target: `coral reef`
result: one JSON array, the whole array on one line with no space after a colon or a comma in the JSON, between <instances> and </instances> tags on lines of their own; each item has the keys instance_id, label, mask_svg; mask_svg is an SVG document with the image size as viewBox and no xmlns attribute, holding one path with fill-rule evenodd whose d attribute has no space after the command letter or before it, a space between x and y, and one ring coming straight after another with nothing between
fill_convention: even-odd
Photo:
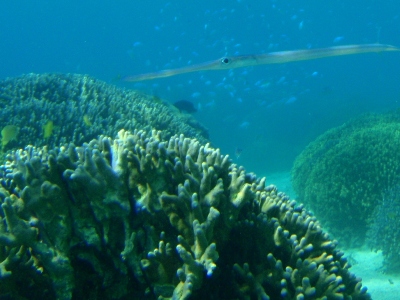
<instances>
[{"instance_id":1,"label":"coral reef","mask_svg":"<svg viewBox=\"0 0 400 300\"><path fill-rule=\"evenodd\" d=\"M305 150L297 157L292 170L293 185L299 199L312 209L325 229L342 243L354 246L362 244L365 240L368 224L375 207L380 203L382 193L400 182L400 128L400 111L383 114L369 114L358 118L343 125L328 131L309 144Z\"/></svg>"},{"instance_id":2,"label":"coral reef","mask_svg":"<svg viewBox=\"0 0 400 300\"><path fill-rule=\"evenodd\" d=\"M221 155L219 150L182 135L163 140L161 132L136 131L132 134L121 130L115 140L104 136L78 147L71 144L52 149L28 146L7 156L7 160L0 170L2 219L0 230L0 296L13 298L60 299L370 299L370 295L361 286L361 280L349 272L349 264L343 254L322 230L316 218L274 186L265 186L265 178L261 179L230 162L229 157Z\"/></svg>"},{"instance_id":3,"label":"coral reef","mask_svg":"<svg viewBox=\"0 0 400 300\"><path fill-rule=\"evenodd\" d=\"M12 126L18 129L18 138L3 137L3 144L6 150L20 148L30 144L37 146L47 145L51 147L66 143L72 142L79 145L103 134L111 136L123 128L127 130L141 129L149 131L155 128L162 131L167 139L177 132L182 133L189 137L195 138L203 143L207 142L208 135L207 130L192 117L184 114L180 114L174 106L163 103L160 99L142 94L138 92L121 89L86 75L70 74L29 74L0 81L0 130Z\"/></svg>"},{"instance_id":4,"label":"coral reef","mask_svg":"<svg viewBox=\"0 0 400 300\"><path fill-rule=\"evenodd\" d=\"M399 251L400 239L400 186L398 185L383 193L382 201L376 207L372 216L372 221L367 234L367 244L375 251L381 250L384 258L383 264L386 271L389 272L399 272L400 268L400 255Z\"/></svg>"}]
</instances>

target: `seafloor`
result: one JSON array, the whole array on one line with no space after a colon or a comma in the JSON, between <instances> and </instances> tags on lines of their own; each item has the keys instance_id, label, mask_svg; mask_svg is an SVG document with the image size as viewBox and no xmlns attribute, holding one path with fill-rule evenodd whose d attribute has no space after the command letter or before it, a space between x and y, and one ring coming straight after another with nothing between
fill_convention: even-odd
<instances>
[{"instance_id":1,"label":"seafloor","mask_svg":"<svg viewBox=\"0 0 400 300\"><path fill-rule=\"evenodd\" d=\"M342 249L352 263L352 268L349 270L362 278L363 286L367 286L369 292L374 300L389 300L400 299L400 272L396 274L386 274L382 268L382 264L383 258L381 252L375 252L371 251L365 247L361 248L355 249ZM281 191L285 192L292 199L296 199L295 193L292 187L290 176L290 171L286 172L273 173L265 176L267 179L266 184L274 184Z\"/></svg>"}]
</instances>

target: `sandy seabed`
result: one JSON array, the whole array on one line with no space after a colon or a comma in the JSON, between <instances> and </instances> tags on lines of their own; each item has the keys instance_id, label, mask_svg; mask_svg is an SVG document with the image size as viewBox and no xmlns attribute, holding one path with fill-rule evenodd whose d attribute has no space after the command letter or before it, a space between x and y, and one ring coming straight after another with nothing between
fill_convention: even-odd
<instances>
[{"instance_id":1,"label":"sandy seabed","mask_svg":"<svg viewBox=\"0 0 400 300\"><path fill-rule=\"evenodd\" d=\"M342 249L346 257L348 257L352 264L350 271L358 277L361 277L363 285L367 287L368 291L371 295L373 300L393 300L400 299L400 272L397 274L386 274L382 268L383 258L381 251L373 252L366 248L360 248L358 249ZM291 183L290 171L266 175L266 185L274 184L279 189L277 190L285 193L292 199L297 199Z\"/></svg>"},{"instance_id":2,"label":"sandy seabed","mask_svg":"<svg viewBox=\"0 0 400 300\"><path fill-rule=\"evenodd\" d=\"M344 249L345 255L352 258L353 264L352 268L350 269L353 273L362 278L363 286L367 287L369 292L374 300L393 300L400 299L400 274L384 274L382 267L383 258L381 252L374 253L368 249Z\"/></svg>"}]
</instances>

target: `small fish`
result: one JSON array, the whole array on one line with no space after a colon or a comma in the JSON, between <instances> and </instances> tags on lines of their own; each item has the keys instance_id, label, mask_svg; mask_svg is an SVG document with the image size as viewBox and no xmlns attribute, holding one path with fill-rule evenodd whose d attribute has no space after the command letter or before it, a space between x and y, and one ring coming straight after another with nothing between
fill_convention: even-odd
<instances>
[{"instance_id":1,"label":"small fish","mask_svg":"<svg viewBox=\"0 0 400 300\"><path fill-rule=\"evenodd\" d=\"M235 150L235 155L238 160L243 151L243 149L237 147Z\"/></svg>"},{"instance_id":2,"label":"small fish","mask_svg":"<svg viewBox=\"0 0 400 300\"><path fill-rule=\"evenodd\" d=\"M160 103L159 104L163 103L162 99L158 96L156 95L152 95L152 101L156 103Z\"/></svg>"},{"instance_id":3,"label":"small fish","mask_svg":"<svg viewBox=\"0 0 400 300\"><path fill-rule=\"evenodd\" d=\"M343 39L344 41L344 36L338 36L333 39L333 43L338 43L342 41Z\"/></svg>"},{"instance_id":4,"label":"small fish","mask_svg":"<svg viewBox=\"0 0 400 300\"><path fill-rule=\"evenodd\" d=\"M280 78L276 83L277 85L282 84L285 82L286 78L287 77L284 76L280 77Z\"/></svg>"},{"instance_id":5,"label":"small fish","mask_svg":"<svg viewBox=\"0 0 400 300\"><path fill-rule=\"evenodd\" d=\"M210 107L214 107L216 104L216 103L215 99L214 99L210 101L205 104L205 107L210 108Z\"/></svg>"},{"instance_id":6,"label":"small fish","mask_svg":"<svg viewBox=\"0 0 400 300\"><path fill-rule=\"evenodd\" d=\"M297 97L293 96L291 97L290 98L286 100L285 104L291 104L297 101Z\"/></svg>"},{"instance_id":7,"label":"small fish","mask_svg":"<svg viewBox=\"0 0 400 300\"><path fill-rule=\"evenodd\" d=\"M45 139L50 137L52 134L54 127L53 121L49 120L43 127L43 131L44 137Z\"/></svg>"},{"instance_id":8,"label":"small fish","mask_svg":"<svg viewBox=\"0 0 400 300\"><path fill-rule=\"evenodd\" d=\"M201 96L201 93L197 92L195 92L190 96L193 98L197 98Z\"/></svg>"},{"instance_id":9,"label":"small fish","mask_svg":"<svg viewBox=\"0 0 400 300\"><path fill-rule=\"evenodd\" d=\"M17 126L13 125L8 125L4 127L1 132L2 140L2 145L3 147L7 145L10 141L15 139L17 137L19 130L19 129Z\"/></svg>"},{"instance_id":10,"label":"small fish","mask_svg":"<svg viewBox=\"0 0 400 300\"><path fill-rule=\"evenodd\" d=\"M83 118L83 122L84 120L85 125L89 127L93 125L92 124L88 115L84 115Z\"/></svg>"},{"instance_id":11,"label":"small fish","mask_svg":"<svg viewBox=\"0 0 400 300\"><path fill-rule=\"evenodd\" d=\"M173 105L178 108L181 113L183 111L189 113L193 113L197 112L197 110L193 103L187 100L182 100L175 102Z\"/></svg>"}]
</instances>

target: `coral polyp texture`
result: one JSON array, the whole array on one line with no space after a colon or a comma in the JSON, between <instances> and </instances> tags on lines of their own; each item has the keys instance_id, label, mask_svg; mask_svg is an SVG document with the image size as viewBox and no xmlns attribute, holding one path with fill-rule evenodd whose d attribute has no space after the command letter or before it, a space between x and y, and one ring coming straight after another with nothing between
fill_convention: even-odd
<instances>
[{"instance_id":1,"label":"coral polyp texture","mask_svg":"<svg viewBox=\"0 0 400 300\"><path fill-rule=\"evenodd\" d=\"M371 299L359 278L349 272L349 264L343 254L322 230L317 220L302 207L272 185L265 186L265 178L261 179L232 163L216 149L180 135L163 141L161 132L153 131L148 135L143 131L128 132L121 130L115 140L104 136L78 147L71 144L52 149L30 147L10 153L1 171L0 273L0 297L48 299Z\"/></svg>"},{"instance_id":2,"label":"coral polyp texture","mask_svg":"<svg viewBox=\"0 0 400 300\"><path fill-rule=\"evenodd\" d=\"M373 214L372 223L367 233L367 238L368 246L377 251L381 249L384 259L383 264L386 272L393 272L398 273L400 269L400 255L399 251L400 237L400 185L398 185L384 192L382 196L382 201L376 207Z\"/></svg>"},{"instance_id":3,"label":"coral polyp texture","mask_svg":"<svg viewBox=\"0 0 400 300\"><path fill-rule=\"evenodd\" d=\"M178 132L197 139L203 143L207 142L208 131L192 117L186 114L180 114L176 108L163 102L157 97L148 96L138 92L121 89L86 75L70 74L29 74L0 81L0 104L1 108L0 129L2 133L2 145L5 150L13 149L27 145L43 146L41 145L57 146L63 143L73 142L78 145L96 138L102 133L111 136L121 129L129 130L140 129L149 131L155 128L163 131L167 138Z\"/></svg>"},{"instance_id":4,"label":"coral polyp texture","mask_svg":"<svg viewBox=\"0 0 400 300\"><path fill-rule=\"evenodd\" d=\"M309 144L305 150L297 157L292 170L293 186L300 200L312 209L324 227L344 244L351 246L363 244L369 224L373 219L374 208L381 203L383 193L400 182L400 111L381 114L369 114L358 118L343 125L328 131Z\"/></svg>"}]
</instances>

